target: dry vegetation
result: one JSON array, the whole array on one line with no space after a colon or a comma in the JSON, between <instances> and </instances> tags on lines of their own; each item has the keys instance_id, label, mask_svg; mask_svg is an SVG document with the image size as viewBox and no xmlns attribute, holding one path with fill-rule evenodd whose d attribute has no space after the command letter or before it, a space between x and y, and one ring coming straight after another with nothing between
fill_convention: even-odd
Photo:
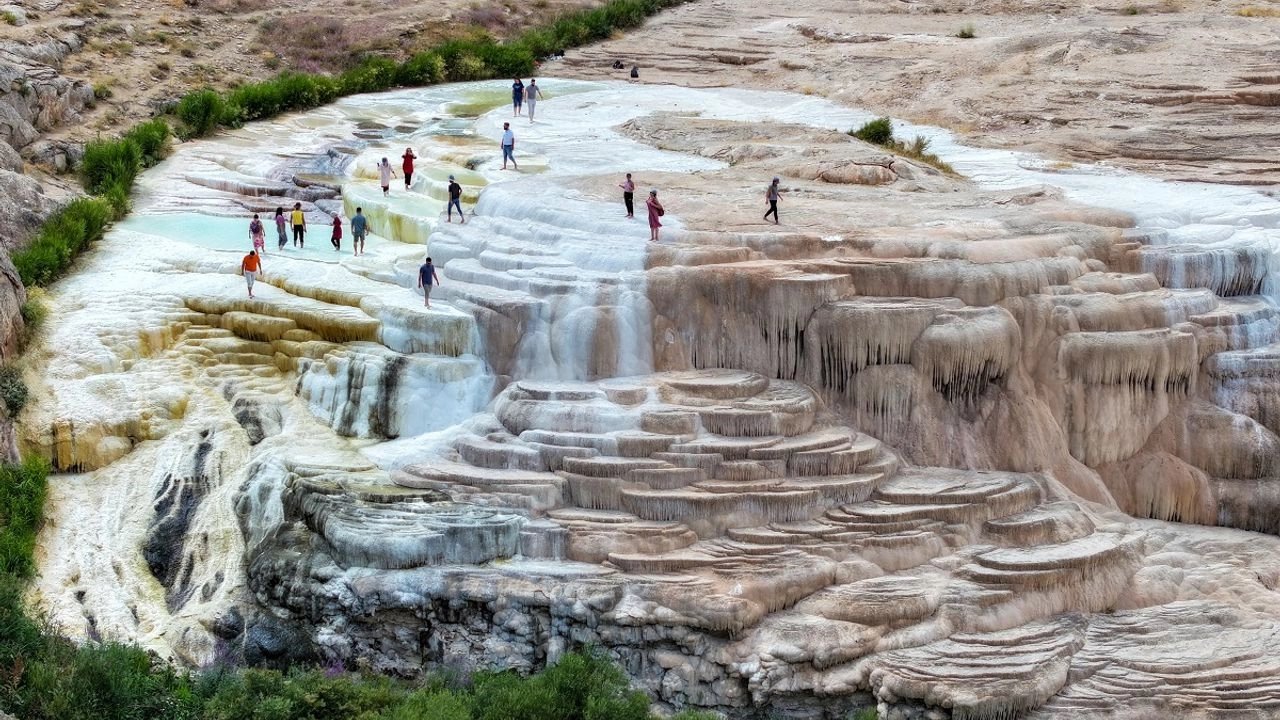
<instances>
[{"instance_id":1,"label":"dry vegetation","mask_svg":"<svg viewBox=\"0 0 1280 720\"><path fill-rule=\"evenodd\" d=\"M193 0L66 0L54 10L28 14L30 22L21 28L3 26L5 38L32 39L58 32L70 19L83 22L78 30L87 50L68 58L62 72L93 85L98 105L84 122L61 133L80 140L145 118L192 89L208 85L223 90L292 70L341 73L369 57L386 57L400 62L447 39L487 34L503 38L572 10L599 5L602 0L446 0L442 3L389 3L375 0Z\"/></svg>"}]
</instances>

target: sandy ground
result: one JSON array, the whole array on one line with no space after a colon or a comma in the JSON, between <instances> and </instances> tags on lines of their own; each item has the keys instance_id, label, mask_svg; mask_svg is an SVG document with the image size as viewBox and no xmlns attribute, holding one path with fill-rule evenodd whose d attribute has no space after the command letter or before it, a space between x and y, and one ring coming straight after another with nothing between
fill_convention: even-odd
<instances>
[{"instance_id":1,"label":"sandy ground","mask_svg":"<svg viewBox=\"0 0 1280 720\"><path fill-rule=\"evenodd\" d=\"M1112 0L1077 4L1026 0L928 0L796 0L786 3L750 3L739 0L702 0L663 14L639 32L569 54L558 73L587 78L620 76L610 67L614 59L641 66L641 82L788 90L825 96L844 104L960 131L970 143L1031 150L1067 161L1106 161L1163 177L1275 188L1280 179L1278 119L1280 102L1280 2L1269 0ZM958 37L967 28L975 37Z\"/></svg>"}]
</instances>

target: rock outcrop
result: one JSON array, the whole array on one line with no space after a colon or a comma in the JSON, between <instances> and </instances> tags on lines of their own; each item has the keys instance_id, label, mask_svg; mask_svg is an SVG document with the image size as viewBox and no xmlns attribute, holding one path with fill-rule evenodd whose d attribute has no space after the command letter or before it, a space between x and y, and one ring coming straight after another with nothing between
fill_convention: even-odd
<instances>
[{"instance_id":1,"label":"rock outcrop","mask_svg":"<svg viewBox=\"0 0 1280 720\"><path fill-rule=\"evenodd\" d=\"M846 135L852 113L802 96L549 83L548 120L521 131L521 174L499 171L491 146L506 109L463 120L449 111L482 85L377 95L181 147L179 160L143 177L137 215L110 233L88 270L53 289L62 311L41 344L24 442L77 478L54 492L59 522L46 529L40 594L69 628L136 638L176 658L199 664L230 638L245 656L275 661L301 627L321 658L409 675L430 667L535 669L584 643L604 647L663 706L715 708L734 717L834 718L874 704L885 718L1070 717L1176 707L1249 713L1278 700L1266 678L1276 629L1277 539L1199 522L1278 532L1271 361L1280 321L1264 293L1271 279L1249 222L1271 199L1232 194L1240 214L1197 215L1194 232L1167 221L1208 190L1165 185L1142 205L1073 203L1081 184L994 154L969 163L976 182L868 146ZM365 255L349 258L313 236L305 248L270 249L252 300L238 272L248 213L270 211L300 201L313 228L362 208L375 232ZM666 203L662 242L653 244L613 195L623 170ZM411 141L423 159L412 189L382 195L372 161ZM467 223L441 223L448 174L467 183ZM783 167L782 226L758 221L764 184ZM427 307L413 291L427 253L443 278ZM412 141L367 131L371 117L386 127L425 128ZM115 565L126 577L96 583Z\"/></svg>"}]
</instances>

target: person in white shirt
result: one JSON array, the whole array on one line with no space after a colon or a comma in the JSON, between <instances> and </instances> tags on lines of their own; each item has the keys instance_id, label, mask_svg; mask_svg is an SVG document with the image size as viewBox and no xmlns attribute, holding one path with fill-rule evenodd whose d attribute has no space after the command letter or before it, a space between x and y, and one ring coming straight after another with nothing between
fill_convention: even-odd
<instances>
[{"instance_id":1,"label":"person in white shirt","mask_svg":"<svg viewBox=\"0 0 1280 720\"><path fill-rule=\"evenodd\" d=\"M510 161L514 169L519 170L515 160L514 155L515 138L509 122L504 122L504 131L501 142L503 157L503 170L507 169L507 162Z\"/></svg>"},{"instance_id":2,"label":"person in white shirt","mask_svg":"<svg viewBox=\"0 0 1280 720\"><path fill-rule=\"evenodd\" d=\"M380 180L384 196L388 196L391 178L395 176L394 172L389 163L388 159L383 157L379 166L379 172Z\"/></svg>"}]
</instances>

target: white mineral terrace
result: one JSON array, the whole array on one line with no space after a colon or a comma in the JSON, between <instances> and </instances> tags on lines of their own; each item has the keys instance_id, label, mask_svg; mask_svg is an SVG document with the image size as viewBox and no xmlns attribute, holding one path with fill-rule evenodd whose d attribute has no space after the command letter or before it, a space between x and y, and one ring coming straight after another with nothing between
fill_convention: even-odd
<instances>
[{"instance_id":1,"label":"white mineral terrace","mask_svg":"<svg viewBox=\"0 0 1280 720\"><path fill-rule=\"evenodd\" d=\"M812 718L869 703L973 718L1072 717L1164 703L1262 716L1280 706L1280 540L1280 392L1280 318L1272 300L1280 202L1246 189L1152 180L1111 169L960 146L945 131L895 124L900 138L921 134L964 178L953 177L847 137L869 115L798 94L544 80L537 124L511 114L505 81L351 97L324 108L185 144L142 178L134 211L50 291L51 323L36 343L21 442L56 465L35 596L69 635L134 640L180 662L202 665L246 637L226 614L271 615L301 626L322 657L408 674L431 665L537 667L576 642L603 645L659 703L739 712L752 706ZM254 211L268 227L264 274L251 301L238 270ZM274 208L302 202L310 228L305 248L275 248ZM398 174L406 146L419 155L411 189L397 177L383 198L374 164L387 156ZM427 310L415 288L417 266L430 253L442 279ZM649 243L643 201L653 187L667 209L660 244ZM761 223L763 188L774 174L782 178L781 226ZM443 222L448 175L463 183L466 225ZM352 256L349 219L361 206L373 230L363 257ZM502 171L498 139L507 120L516 132L519 170ZM618 183L635 174L637 219L624 219ZM344 221L341 252L328 241L335 213Z\"/></svg>"}]
</instances>

